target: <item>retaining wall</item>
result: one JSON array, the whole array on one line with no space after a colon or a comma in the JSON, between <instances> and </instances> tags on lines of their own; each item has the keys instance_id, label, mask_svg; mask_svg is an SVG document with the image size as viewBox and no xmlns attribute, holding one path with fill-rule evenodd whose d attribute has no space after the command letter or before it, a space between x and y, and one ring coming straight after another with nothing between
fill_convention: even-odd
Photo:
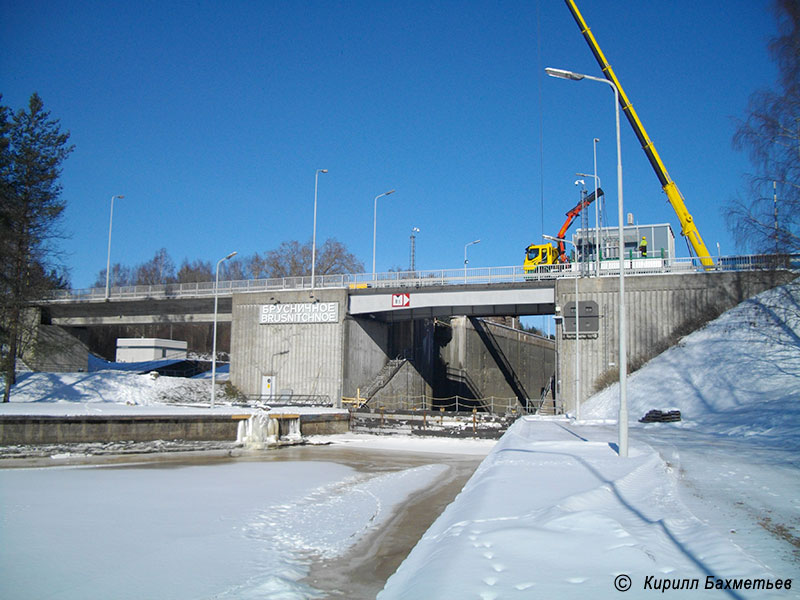
<instances>
[{"instance_id":1,"label":"retaining wall","mask_svg":"<svg viewBox=\"0 0 800 600\"><path fill-rule=\"evenodd\" d=\"M0 445L32 445L43 444L119 442L123 441L144 442L160 440L205 441L236 441L239 421L249 418L249 414L235 415L140 416L76 416L72 417L20 416L0 416ZM301 435L324 435L348 432L349 428L349 414L300 414Z\"/></svg>"},{"instance_id":2,"label":"retaining wall","mask_svg":"<svg viewBox=\"0 0 800 600\"><path fill-rule=\"evenodd\" d=\"M626 342L629 367L661 352L674 343L676 335L684 335L740 303L766 290L792 281L798 275L790 271L754 271L750 272L727 272L625 277ZM580 396L582 402L597 390L599 381L605 372L618 373L618 312L619 286L617 277L588 277L577 280L579 301L597 301L599 316L599 331L595 334L585 333L582 327L579 343L580 361ZM575 369L576 345L574 337L564 336L562 325L557 325L558 391L568 411L574 411L577 392ZM556 285L556 305L563 310L568 301L575 301L575 280L559 280Z\"/></svg>"}]
</instances>

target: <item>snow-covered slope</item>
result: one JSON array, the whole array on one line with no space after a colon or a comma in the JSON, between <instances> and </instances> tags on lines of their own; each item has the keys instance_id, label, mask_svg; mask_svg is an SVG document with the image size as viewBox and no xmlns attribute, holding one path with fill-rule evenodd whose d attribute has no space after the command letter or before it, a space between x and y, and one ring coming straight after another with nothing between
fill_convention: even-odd
<instances>
[{"instance_id":1,"label":"snow-covered slope","mask_svg":"<svg viewBox=\"0 0 800 600\"><path fill-rule=\"evenodd\" d=\"M800 286L796 283L763 293L733 309L649 363L628 379L631 449L627 460L616 456L618 391L617 385L586 401L581 423L524 417L509 429L453 503L429 529L380 594L381 600L427 597L531 598L617 598L624 585L630 586L630 597L642 597L675 586L690 585L685 597L799 598L800 591L774 588L799 575L800 517ZM643 424L636 421L651 409L680 409L683 422ZM739 585L737 592L705 588L710 577L712 585ZM751 589L768 581L773 591Z\"/></svg>"},{"instance_id":2,"label":"snow-covered slope","mask_svg":"<svg viewBox=\"0 0 800 600\"><path fill-rule=\"evenodd\" d=\"M767 291L730 310L703 328L687 336L677 345L655 358L629 377L627 387L628 408L631 420L639 419L652 409L678 408L684 420L677 427L700 427L703 431L734 436L756 436L763 440L797 445L800 441L800 283L795 283ZM585 402L581 415L587 419L617 419L619 388L616 384Z\"/></svg>"}]
</instances>

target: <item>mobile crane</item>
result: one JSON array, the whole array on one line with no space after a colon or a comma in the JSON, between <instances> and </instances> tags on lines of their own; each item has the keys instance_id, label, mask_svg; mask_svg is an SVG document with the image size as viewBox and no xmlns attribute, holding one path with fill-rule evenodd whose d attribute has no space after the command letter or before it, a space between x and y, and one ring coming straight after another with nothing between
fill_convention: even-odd
<instances>
[{"instance_id":1,"label":"mobile crane","mask_svg":"<svg viewBox=\"0 0 800 600\"><path fill-rule=\"evenodd\" d=\"M568 262L565 245L563 241L559 241L557 247L551 244L531 244L525 250L524 270L526 273L534 271L538 267L543 266L552 265L558 262L564 263ZM597 188L597 197L594 192L586 196L574 207L565 214L567 218L558 233L557 237L559 240L563 239L572 223L582 210L586 208L593 202L604 194L603 189Z\"/></svg>"},{"instance_id":2,"label":"mobile crane","mask_svg":"<svg viewBox=\"0 0 800 600\"><path fill-rule=\"evenodd\" d=\"M583 36L590 48L605 77L615 85L618 91L620 105L630 124L662 186L667 198L678 218L681 225L681 234L686 237L692 250L704 267L713 267L713 261L707 248L702 239L695 223L685 204L682 194L675 183L669 175L660 157L620 84L618 79L602 52L595 38L579 10L574 0L565 1Z\"/></svg>"}]
</instances>

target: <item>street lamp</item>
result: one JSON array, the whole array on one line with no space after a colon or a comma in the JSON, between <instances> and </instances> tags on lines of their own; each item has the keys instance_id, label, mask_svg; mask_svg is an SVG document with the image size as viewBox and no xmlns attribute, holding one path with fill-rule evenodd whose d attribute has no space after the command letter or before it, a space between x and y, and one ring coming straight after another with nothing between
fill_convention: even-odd
<instances>
[{"instance_id":1,"label":"street lamp","mask_svg":"<svg viewBox=\"0 0 800 600\"><path fill-rule=\"evenodd\" d=\"M595 245L596 273L599 277L601 273L600 243L600 215L599 206L600 200L598 197L598 190L601 186L601 180L596 174L596 144L599 140L598 138L594 138L594 151L594 164L595 174L580 173L576 173L576 176L583 177L590 177L594 179L595 185L594 198L595 196L595 215L596 219L595 224Z\"/></svg>"},{"instance_id":2,"label":"street lamp","mask_svg":"<svg viewBox=\"0 0 800 600\"><path fill-rule=\"evenodd\" d=\"M420 229L417 227L412 227L412 232L410 236L410 252L409 271L414 273L415 269L415 247L416 233L420 233Z\"/></svg>"},{"instance_id":3,"label":"street lamp","mask_svg":"<svg viewBox=\"0 0 800 600\"><path fill-rule=\"evenodd\" d=\"M315 175L314 209L313 218L312 250L312 258L311 281L311 288L313 291L315 284L315 266L316 244L316 228L317 206L318 175L321 173L328 173L328 169L317 169Z\"/></svg>"},{"instance_id":4,"label":"street lamp","mask_svg":"<svg viewBox=\"0 0 800 600\"><path fill-rule=\"evenodd\" d=\"M607 84L613 89L615 100L617 160L618 204L619 267L619 311L618 315L619 325L619 377L620 397L618 422L619 436L619 456L628 457L628 417L626 387L627 366L624 279L623 194L623 188L619 107L619 90L612 81L561 69L545 68L546 73L551 76L564 79L573 80L587 79Z\"/></svg>"},{"instance_id":5,"label":"street lamp","mask_svg":"<svg viewBox=\"0 0 800 600\"><path fill-rule=\"evenodd\" d=\"M374 213L373 236L373 247L372 266L372 270L373 282L376 278L376 243L377 221L377 200L382 197L387 196L394 193L396 190L392 189L375 197L374 202Z\"/></svg>"},{"instance_id":6,"label":"street lamp","mask_svg":"<svg viewBox=\"0 0 800 600\"><path fill-rule=\"evenodd\" d=\"M234 251L218 261L216 265L216 273L214 291L214 305L213 328L212 357L212 374L211 397L211 408L215 408L215 399L216 367L216 354L217 332L218 291L219 269L221 263L231 258L238 253Z\"/></svg>"},{"instance_id":7,"label":"street lamp","mask_svg":"<svg viewBox=\"0 0 800 600\"><path fill-rule=\"evenodd\" d=\"M109 277L110 273L110 263L111 241L111 237L113 217L113 213L114 199L117 198L122 199L126 196L120 195L115 195L111 197L111 205L109 226L108 247L106 277L105 296L105 300L108 301L109 299L109 285L110 281Z\"/></svg>"},{"instance_id":8,"label":"street lamp","mask_svg":"<svg viewBox=\"0 0 800 600\"><path fill-rule=\"evenodd\" d=\"M467 247L476 244L480 243L480 239L467 243L464 247L464 283L467 284L467 266L468 262L467 257Z\"/></svg>"},{"instance_id":9,"label":"street lamp","mask_svg":"<svg viewBox=\"0 0 800 600\"><path fill-rule=\"evenodd\" d=\"M580 382L580 356L579 335L580 331L579 322L579 314L578 281L580 273L579 265L575 264L578 268L575 274L575 346L575 386L576 390L575 395L575 411L576 421L580 421L580 408L581 398L580 393L581 389ZM552 241L572 244L575 250L575 258L576 264L578 259L578 249L574 242L566 239L543 235L544 238Z\"/></svg>"}]
</instances>

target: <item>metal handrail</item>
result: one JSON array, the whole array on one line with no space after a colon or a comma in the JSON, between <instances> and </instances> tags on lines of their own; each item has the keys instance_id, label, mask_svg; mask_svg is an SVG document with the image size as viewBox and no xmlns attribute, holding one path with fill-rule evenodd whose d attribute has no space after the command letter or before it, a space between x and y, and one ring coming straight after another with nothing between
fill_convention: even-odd
<instances>
[{"instance_id":1,"label":"metal handrail","mask_svg":"<svg viewBox=\"0 0 800 600\"><path fill-rule=\"evenodd\" d=\"M353 274L321 275L315 276L315 288L342 289L424 287L450 285L488 285L572 278L586 274L578 262L537 267L534 271L527 271L521 266L471 268L466 271L462 268L421 271L399 271L373 274L369 273ZM770 269L800 270L800 254L718 257L713 269L704 268L699 258L646 258L635 255L625 259L625 274L631 276L675 273L680 274L728 271L752 271ZM111 287L108 298L112 300L134 300L156 298L195 298L214 297L214 282ZM311 276L219 281L218 296L226 297L238 292L257 292L312 289ZM53 291L46 301L51 302L106 301L105 287L84 289ZM615 277L619 275L619 259L609 259L601 262L600 277ZM598 276L590 270L589 276Z\"/></svg>"}]
</instances>

